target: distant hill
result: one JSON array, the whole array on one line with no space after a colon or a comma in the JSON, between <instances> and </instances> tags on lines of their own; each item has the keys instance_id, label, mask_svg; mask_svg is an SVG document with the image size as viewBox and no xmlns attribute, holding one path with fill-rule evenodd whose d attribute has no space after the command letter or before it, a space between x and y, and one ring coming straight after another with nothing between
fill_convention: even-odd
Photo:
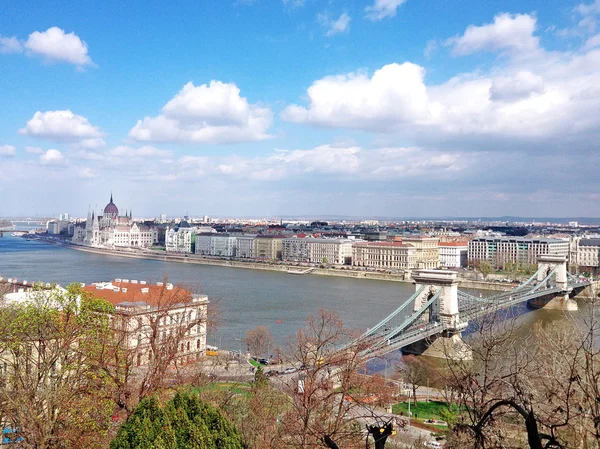
<instances>
[{"instance_id":1,"label":"distant hill","mask_svg":"<svg viewBox=\"0 0 600 449\"><path fill-rule=\"evenodd\" d=\"M0 219L0 229L5 228L12 228L12 224L10 221L6 220Z\"/></svg>"}]
</instances>

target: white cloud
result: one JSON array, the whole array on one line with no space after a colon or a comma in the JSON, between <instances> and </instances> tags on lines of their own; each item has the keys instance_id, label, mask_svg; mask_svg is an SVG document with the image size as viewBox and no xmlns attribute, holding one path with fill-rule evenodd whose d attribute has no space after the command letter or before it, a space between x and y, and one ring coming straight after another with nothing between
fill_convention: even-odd
<instances>
[{"instance_id":1,"label":"white cloud","mask_svg":"<svg viewBox=\"0 0 600 449\"><path fill-rule=\"evenodd\" d=\"M596 34L596 35L591 37L585 42L584 46L584 50L589 50L598 47L600 47L600 34Z\"/></svg>"},{"instance_id":2,"label":"white cloud","mask_svg":"<svg viewBox=\"0 0 600 449\"><path fill-rule=\"evenodd\" d=\"M396 139L400 137L422 144L440 144L447 145L451 142L474 150L484 148L501 148L503 144L520 145L527 151L541 151L539 146L533 148L531 142L545 143L545 151L556 151L561 143L587 148L600 136L600 48L595 47L586 51L585 47L575 52L546 52L540 48L531 57L523 58L521 53L510 54L487 73L480 70L458 75L440 84L426 84L424 67L409 62L388 64L371 74L362 71L315 80L307 91L307 105L290 105L281 112L283 120L327 128L347 128L388 134Z\"/></svg>"},{"instance_id":3,"label":"white cloud","mask_svg":"<svg viewBox=\"0 0 600 449\"><path fill-rule=\"evenodd\" d=\"M43 112L37 111L27 123L25 127L19 130L20 134L38 138L50 140L56 142L67 142L88 148L97 148L104 145L101 132L99 128L90 124L87 118L73 113L69 110L56 110Z\"/></svg>"},{"instance_id":4,"label":"white cloud","mask_svg":"<svg viewBox=\"0 0 600 449\"><path fill-rule=\"evenodd\" d=\"M61 29L57 27L52 27L43 32L35 31L29 35L29 37L24 46L32 54L40 55L50 62L66 62L81 67L94 64L88 54L88 45L72 32L67 34Z\"/></svg>"},{"instance_id":5,"label":"white cloud","mask_svg":"<svg viewBox=\"0 0 600 449\"><path fill-rule=\"evenodd\" d=\"M15 147L11 145L2 145L4 146L0 146L0 157L14 157L16 154L16 147Z\"/></svg>"},{"instance_id":6,"label":"white cloud","mask_svg":"<svg viewBox=\"0 0 600 449\"><path fill-rule=\"evenodd\" d=\"M446 43L454 48L452 51L454 55L467 55L482 51L501 51L505 50L513 52L530 52L538 48L539 43L539 39L533 35L536 27L536 18L526 14L520 14L512 15L507 13L503 13L495 16L493 23L480 26L470 25L466 30L462 36L449 39Z\"/></svg>"},{"instance_id":7,"label":"white cloud","mask_svg":"<svg viewBox=\"0 0 600 449\"><path fill-rule=\"evenodd\" d=\"M512 76L493 78L490 90L490 100L495 101L515 101L529 97L534 94L542 94L544 91L544 83L542 78L528 71L521 71Z\"/></svg>"},{"instance_id":8,"label":"white cloud","mask_svg":"<svg viewBox=\"0 0 600 449\"><path fill-rule=\"evenodd\" d=\"M583 3L578 5L575 9L578 12L583 15L596 14L600 14L600 0L595 0L594 2L589 4Z\"/></svg>"},{"instance_id":9,"label":"white cloud","mask_svg":"<svg viewBox=\"0 0 600 449\"><path fill-rule=\"evenodd\" d=\"M0 54L21 53L23 49L22 45L17 38L13 36L14 37L0 37Z\"/></svg>"},{"instance_id":10,"label":"white cloud","mask_svg":"<svg viewBox=\"0 0 600 449\"><path fill-rule=\"evenodd\" d=\"M25 149L26 152L30 154L41 154L45 151L43 149L38 147L26 146Z\"/></svg>"},{"instance_id":11,"label":"white cloud","mask_svg":"<svg viewBox=\"0 0 600 449\"><path fill-rule=\"evenodd\" d=\"M267 133L273 118L270 108L249 104L246 98L240 96L240 90L235 84L212 80L209 85L194 86L192 82L185 85L181 91L162 108L161 115L154 117L146 117L138 122L129 132L129 136L136 140L146 142L187 142L223 144L264 140L272 137Z\"/></svg>"},{"instance_id":12,"label":"white cloud","mask_svg":"<svg viewBox=\"0 0 600 449\"><path fill-rule=\"evenodd\" d=\"M62 165L66 163L66 160L63 154L59 150L53 149L48 149L44 154L40 155L39 161L43 165Z\"/></svg>"},{"instance_id":13,"label":"white cloud","mask_svg":"<svg viewBox=\"0 0 600 449\"><path fill-rule=\"evenodd\" d=\"M288 180L309 178L326 181L343 180L348 182L377 181L410 178L426 173L437 176L450 175L465 169L474 158L473 153L467 157L461 153L447 153L413 147L400 148L390 147L375 149L367 149L356 146L337 146L327 144L307 150L300 149L290 150L275 149L272 154L261 157L250 158L235 156L216 158L196 158L187 156L179 160L173 174L174 179L187 176L191 173L213 178L226 177L263 182L274 182L284 179Z\"/></svg>"},{"instance_id":14,"label":"white cloud","mask_svg":"<svg viewBox=\"0 0 600 449\"><path fill-rule=\"evenodd\" d=\"M111 156L117 157L134 158L147 158L164 157L168 157L172 156L172 151L166 150L161 150L151 146L143 146L138 148L134 148L127 146L119 146L112 149L107 153Z\"/></svg>"},{"instance_id":15,"label":"white cloud","mask_svg":"<svg viewBox=\"0 0 600 449\"><path fill-rule=\"evenodd\" d=\"M403 123L412 123L428 117L428 100L426 88L423 82L424 69L416 64L404 63L402 64L389 64L376 71L370 79L367 74L360 72L328 77L315 81L308 91L310 104L308 108L295 105L289 106L282 112L282 118L293 122L313 124L328 127L343 127L372 130L392 129Z\"/></svg>"},{"instance_id":16,"label":"white cloud","mask_svg":"<svg viewBox=\"0 0 600 449\"><path fill-rule=\"evenodd\" d=\"M351 20L350 16L346 13L342 13L338 19L330 19L328 15L324 13L319 13L317 17L318 22L327 29L325 36L329 37L337 34L349 31L350 22Z\"/></svg>"},{"instance_id":17,"label":"white cloud","mask_svg":"<svg viewBox=\"0 0 600 449\"><path fill-rule=\"evenodd\" d=\"M375 0L373 5L366 8L365 7L366 17L373 21L377 21L387 17L393 17L396 15L396 11L399 6L403 4L407 0Z\"/></svg>"}]
</instances>

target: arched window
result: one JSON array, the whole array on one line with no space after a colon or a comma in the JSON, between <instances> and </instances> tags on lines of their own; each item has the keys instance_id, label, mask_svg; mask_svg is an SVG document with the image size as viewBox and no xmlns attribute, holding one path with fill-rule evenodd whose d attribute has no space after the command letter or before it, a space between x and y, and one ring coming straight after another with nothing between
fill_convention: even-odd
<instances>
[{"instance_id":1,"label":"arched window","mask_svg":"<svg viewBox=\"0 0 600 449\"><path fill-rule=\"evenodd\" d=\"M187 345L187 351L190 351L190 343L188 340Z\"/></svg>"}]
</instances>

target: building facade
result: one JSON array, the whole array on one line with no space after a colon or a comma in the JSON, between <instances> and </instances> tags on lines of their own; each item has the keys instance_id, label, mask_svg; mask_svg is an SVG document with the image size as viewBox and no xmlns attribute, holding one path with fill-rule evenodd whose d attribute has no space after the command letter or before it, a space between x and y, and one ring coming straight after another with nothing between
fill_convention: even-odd
<instances>
[{"instance_id":1,"label":"building facade","mask_svg":"<svg viewBox=\"0 0 600 449\"><path fill-rule=\"evenodd\" d=\"M236 238L235 257L245 259L249 259L254 257L253 248L253 244L255 236L237 236Z\"/></svg>"},{"instance_id":2,"label":"building facade","mask_svg":"<svg viewBox=\"0 0 600 449\"><path fill-rule=\"evenodd\" d=\"M468 242L453 241L439 242L440 260L440 266L444 268L455 268L466 267L468 264Z\"/></svg>"},{"instance_id":3,"label":"building facade","mask_svg":"<svg viewBox=\"0 0 600 449\"><path fill-rule=\"evenodd\" d=\"M415 237L403 237L401 242L414 246L416 258L416 269L435 269L440 267L440 259L439 238L435 237L417 236Z\"/></svg>"},{"instance_id":4,"label":"building facade","mask_svg":"<svg viewBox=\"0 0 600 449\"><path fill-rule=\"evenodd\" d=\"M183 220L175 227L167 227L165 235L165 248L167 252L173 252L189 254L194 253L195 249L196 232L187 221Z\"/></svg>"},{"instance_id":5,"label":"building facade","mask_svg":"<svg viewBox=\"0 0 600 449\"><path fill-rule=\"evenodd\" d=\"M345 239L331 239L305 238L291 237L282 240L282 259L286 261L332 264L339 265L350 265L352 260L352 241Z\"/></svg>"},{"instance_id":6,"label":"building facade","mask_svg":"<svg viewBox=\"0 0 600 449\"><path fill-rule=\"evenodd\" d=\"M595 274L600 273L600 238L581 238L576 240L576 252L574 264L577 272L585 272Z\"/></svg>"},{"instance_id":7,"label":"building facade","mask_svg":"<svg viewBox=\"0 0 600 449\"><path fill-rule=\"evenodd\" d=\"M149 226L134 222L131 210L123 216L119 216L119 210L113 201L112 193L110 201L104 209L102 217L98 215L93 211L88 211L87 219L83 227L79 224L75 226L72 239L72 243L82 244L95 247L105 247L110 248L121 247L148 248L158 243L158 231L154 226Z\"/></svg>"},{"instance_id":8,"label":"building facade","mask_svg":"<svg viewBox=\"0 0 600 449\"><path fill-rule=\"evenodd\" d=\"M206 350L206 333L208 297L204 295L197 295L168 283L150 284L144 281L117 279L112 281L93 283L82 288L99 298L103 298L115 306L115 311L112 326L115 331L124 332L125 347L132 352L135 365L140 366L147 364L151 357L152 345L167 345L179 363L193 363L204 355Z\"/></svg>"},{"instance_id":9,"label":"building facade","mask_svg":"<svg viewBox=\"0 0 600 449\"><path fill-rule=\"evenodd\" d=\"M547 238L507 237L476 237L469 242L468 249L468 263L471 265L484 261L491 263L495 267L500 268L505 266L506 263L537 264L537 258L541 255L552 255L569 256L569 243L567 240Z\"/></svg>"},{"instance_id":10,"label":"building facade","mask_svg":"<svg viewBox=\"0 0 600 449\"><path fill-rule=\"evenodd\" d=\"M282 256L282 238L273 236L256 236L253 241L253 256L255 259L274 260L280 260Z\"/></svg>"},{"instance_id":11,"label":"building facade","mask_svg":"<svg viewBox=\"0 0 600 449\"><path fill-rule=\"evenodd\" d=\"M384 242L366 242L356 243L353 247L352 265L359 267L368 267L380 269L395 270L411 270L415 268L417 261L415 248L411 245L405 244L399 241L388 241Z\"/></svg>"}]
</instances>

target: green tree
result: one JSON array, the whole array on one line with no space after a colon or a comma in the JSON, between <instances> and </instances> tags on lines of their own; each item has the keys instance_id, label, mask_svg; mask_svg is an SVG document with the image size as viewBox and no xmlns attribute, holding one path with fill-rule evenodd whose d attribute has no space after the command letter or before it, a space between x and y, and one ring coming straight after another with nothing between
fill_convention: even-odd
<instances>
[{"instance_id":1,"label":"green tree","mask_svg":"<svg viewBox=\"0 0 600 449\"><path fill-rule=\"evenodd\" d=\"M148 448L181 449L244 449L243 439L236 429L219 410L202 402L196 395L180 391L176 396L162 407L156 397L144 398L138 405L125 424L121 426L116 437L110 444L110 449L144 449Z\"/></svg>"},{"instance_id":2,"label":"green tree","mask_svg":"<svg viewBox=\"0 0 600 449\"><path fill-rule=\"evenodd\" d=\"M478 270L482 275L484 279L488 279L487 278L488 275L494 272L494 269L490 263L486 261L483 261L479 263Z\"/></svg>"},{"instance_id":3,"label":"green tree","mask_svg":"<svg viewBox=\"0 0 600 449\"><path fill-rule=\"evenodd\" d=\"M25 301L5 303L0 306L0 417L21 429L24 440L22 447L41 449L86 447L91 448L104 446L114 405L113 399L115 391L113 383L103 375L99 361L104 355L98 337L109 332L112 307L109 303L83 291L80 286L74 284L65 289L59 288L47 289L39 287L28 293Z\"/></svg>"}]
</instances>

